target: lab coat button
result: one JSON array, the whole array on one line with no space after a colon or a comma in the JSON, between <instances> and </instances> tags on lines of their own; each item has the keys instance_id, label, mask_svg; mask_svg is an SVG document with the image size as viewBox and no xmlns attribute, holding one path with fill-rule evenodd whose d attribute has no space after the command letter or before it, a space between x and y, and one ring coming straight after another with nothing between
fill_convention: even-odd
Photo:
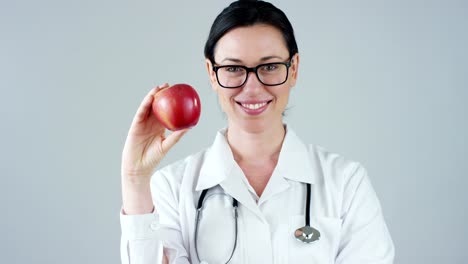
<instances>
[{"instance_id":1,"label":"lab coat button","mask_svg":"<svg viewBox=\"0 0 468 264\"><path fill-rule=\"evenodd\" d=\"M150 224L150 228L155 231L159 229L159 224L157 222L153 222Z\"/></svg>"}]
</instances>

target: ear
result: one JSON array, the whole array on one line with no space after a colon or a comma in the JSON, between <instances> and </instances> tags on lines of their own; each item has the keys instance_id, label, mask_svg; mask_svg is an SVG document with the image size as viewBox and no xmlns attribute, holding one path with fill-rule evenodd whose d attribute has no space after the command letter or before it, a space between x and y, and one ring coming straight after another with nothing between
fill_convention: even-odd
<instances>
[{"instance_id":1,"label":"ear","mask_svg":"<svg viewBox=\"0 0 468 264\"><path fill-rule=\"evenodd\" d=\"M291 87L295 86L298 76L299 64L300 60L299 53L297 53L292 56L290 70L290 75Z\"/></svg>"},{"instance_id":2,"label":"ear","mask_svg":"<svg viewBox=\"0 0 468 264\"><path fill-rule=\"evenodd\" d=\"M216 73L213 71L213 67L212 63L209 59L205 59L207 72L210 80L211 85L213 90L216 91L217 85Z\"/></svg>"}]
</instances>

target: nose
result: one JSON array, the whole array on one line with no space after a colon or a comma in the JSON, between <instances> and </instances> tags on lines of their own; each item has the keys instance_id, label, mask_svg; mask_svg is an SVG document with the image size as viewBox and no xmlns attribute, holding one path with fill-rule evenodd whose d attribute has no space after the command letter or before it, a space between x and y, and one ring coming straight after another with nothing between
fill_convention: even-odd
<instances>
[{"instance_id":1,"label":"nose","mask_svg":"<svg viewBox=\"0 0 468 264\"><path fill-rule=\"evenodd\" d=\"M264 85L260 82L255 72L249 72L248 75L247 79L243 86L243 90L252 91L257 91L261 89L264 89Z\"/></svg>"}]
</instances>

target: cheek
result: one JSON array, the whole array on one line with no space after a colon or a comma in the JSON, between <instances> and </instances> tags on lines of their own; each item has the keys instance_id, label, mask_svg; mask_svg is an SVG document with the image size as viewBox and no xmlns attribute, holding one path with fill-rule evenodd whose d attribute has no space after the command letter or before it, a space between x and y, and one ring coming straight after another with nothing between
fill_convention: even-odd
<instances>
[{"instance_id":1,"label":"cheek","mask_svg":"<svg viewBox=\"0 0 468 264\"><path fill-rule=\"evenodd\" d=\"M234 91L226 90L220 90L223 89L218 87L217 91L218 99L220 103L220 104L228 106L231 102L233 97L234 97L235 93Z\"/></svg>"},{"instance_id":2,"label":"cheek","mask_svg":"<svg viewBox=\"0 0 468 264\"><path fill-rule=\"evenodd\" d=\"M278 93L276 94L279 106L281 107L279 108L286 108L289 100L290 92L290 88L286 87L284 87L284 90L280 93ZM281 109L282 112L285 109Z\"/></svg>"},{"instance_id":3,"label":"cheek","mask_svg":"<svg viewBox=\"0 0 468 264\"><path fill-rule=\"evenodd\" d=\"M288 101L290 93L291 87L292 86L286 85L288 86L281 87L281 88L277 93L276 95L279 100L284 101Z\"/></svg>"}]
</instances>

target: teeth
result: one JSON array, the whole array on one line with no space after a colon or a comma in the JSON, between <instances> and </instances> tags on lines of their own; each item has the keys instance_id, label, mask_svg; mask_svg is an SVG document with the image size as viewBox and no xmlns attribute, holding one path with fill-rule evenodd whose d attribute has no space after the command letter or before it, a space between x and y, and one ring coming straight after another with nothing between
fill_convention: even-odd
<instances>
[{"instance_id":1,"label":"teeth","mask_svg":"<svg viewBox=\"0 0 468 264\"><path fill-rule=\"evenodd\" d=\"M268 103L266 102L262 103L252 104L242 104L243 107L250 109L255 110L264 106Z\"/></svg>"}]
</instances>

